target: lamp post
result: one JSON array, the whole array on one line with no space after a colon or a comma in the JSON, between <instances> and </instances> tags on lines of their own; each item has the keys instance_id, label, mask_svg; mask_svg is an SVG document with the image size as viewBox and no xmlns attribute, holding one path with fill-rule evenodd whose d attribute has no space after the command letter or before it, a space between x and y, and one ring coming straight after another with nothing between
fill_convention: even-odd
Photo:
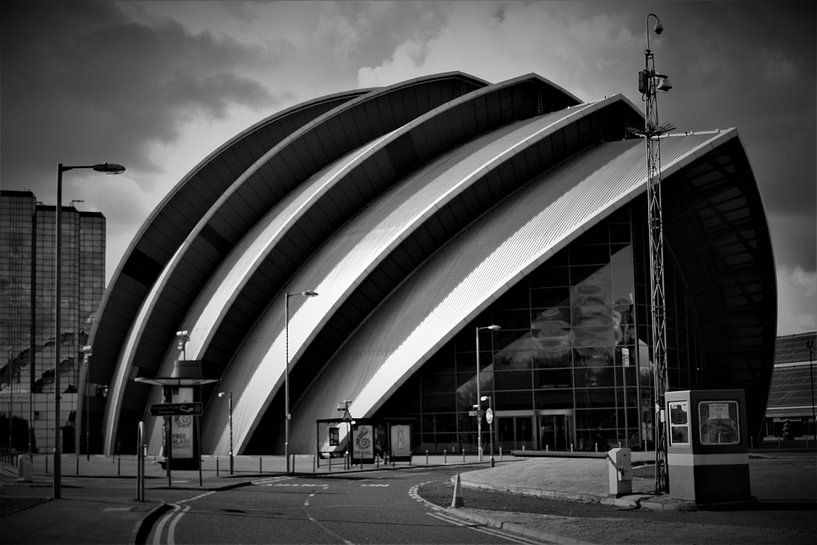
<instances>
[{"instance_id":1,"label":"lamp post","mask_svg":"<svg viewBox=\"0 0 817 545\"><path fill-rule=\"evenodd\" d=\"M84 355L83 362L86 368L85 376L85 380L83 383L83 392L80 394L86 399L83 399L83 404L85 407L84 415L85 415L84 425L86 442L85 441L86 456L86 460L90 459L89 427L89 418L88 381L88 377L90 370L90 359L92 355L92 347L89 345L84 345L81 350Z\"/></svg>"},{"instance_id":2,"label":"lamp post","mask_svg":"<svg viewBox=\"0 0 817 545\"><path fill-rule=\"evenodd\" d=\"M817 417L815 417L815 406L814 389L813 366L814 340L808 340L806 344L809 354L809 365L811 388L812 423L812 431L816 439L817 437Z\"/></svg>"},{"instance_id":3,"label":"lamp post","mask_svg":"<svg viewBox=\"0 0 817 545\"><path fill-rule=\"evenodd\" d=\"M494 415L491 400L492 400L491 396L482 396L479 401L487 401L486 420L489 424L490 444L490 466L495 468L494 449L494 440L493 425Z\"/></svg>"},{"instance_id":4,"label":"lamp post","mask_svg":"<svg viewBox=\"0 0 817 545\"><path fill-rule=\"evenodd\" d=\"M228 412L229 434L229 460L230 474L233 475L234 469L233 433L233 405L232 390L227 392L219 392L218 397L220 398L227 394L228 398Z\"/></svg>"},{"instance_id":5,"label":"lamp post","mask_svg":"<svg viewBox=\"0 0 817 545\"><path fill-rule=\"evenodd\" d=\"M483 456L481 429L482 417L480 387L480 358L479 335L480 330L485 330L496 331L501 329L501 326L494 324L488 326L476 327L475 332L476 358L476 399L477 403L475 404L477 420L477 440L478 460L482 462L482 454Z\"/></svg>"},{"instance_id":6,"label":"lamp post","mask_svg":"<svg viewBox=\"0 0 817 545\"><path fill-rule=\"evenodd\" d=\"M317 291L307 290L305 291L290 293L286 293L285 298L285 379L284 383L285 393L285 437L284 452L286 460L286 473L290 474L289 445L289 432L291 415L290 412L289 389L289 366L288 343L289 301L290 297L296 296L313 297L318 295Z\"/></svg>"},{"instance_id":7,"label":"lamp post","mask_svg":"<svg viewBox=\"0 0 817 545\"><path fill-rule=\"evenodd\" d=\"M61 496L61 458L62 454L60 420L60 365L61 355L60 351L61 335L61 295L62 237L61 213L62 203L62 178L63 172L80 169L88 169L109 174L119 174L125 171L125 166L111 163L105 163L90 165L65 165L59 162L56 191L56 204L55 227L56 231L55 274L55 366L54 383L55 390L54 427L54 435L55 439L54 452L53 497L58 500Z\"/></svg>"}]
</instances>

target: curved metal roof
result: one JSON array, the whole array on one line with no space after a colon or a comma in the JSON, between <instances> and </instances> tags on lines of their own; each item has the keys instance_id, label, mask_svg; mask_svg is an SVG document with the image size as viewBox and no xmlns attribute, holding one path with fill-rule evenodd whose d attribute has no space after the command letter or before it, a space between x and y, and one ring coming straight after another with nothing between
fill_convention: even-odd
<instances>
[{"instance_id":1,"label":"curved metal roof","mask_svg":"<svg viewBox=\"0 0 817 545\"><path fill-rule=\"evenodd\" d=\"M111 322L92 332L96 363L116 362L98 373L112 378L104 425L107 452L159 393L131 378L168 374L178 353L173 333L180 328L192 331L187 356L203 360L206 375L220 378L219 389L232 391L235 441L240 450L252 444L254 433L276 433L285 360L283 302L286 294L314 288L320 297L290 299L289 330L290 395L293 400L293 447L312 448L314 419L332 415L338 398L350 398L354 416L371 416L403 382L475 316L533 270L582 233L646 191L641 140L625 140L627 127L642 124L641 114L621 96L585 104L541 77L532 74L492 85L462 73L451 73L420 78L382 89L335 95L276 141L257 139L253 127L211 156L175 188L139 233L103 302L103 313ZM774 334L774 271L762 202L735 130L679 135L662 139L667 247L676 252L678 275L699 315L709 382L745 385L748 398L766 395ZM226 403L208 403L203 418L205 451L227 450ZM203 172L220 173L221 193L201 201L193 189L207 179ZM181 206L182 224L154 251L154 241ZM252 153L232 149L241 140L254 141Z\"/></svg>"},{"instance_id":2,"label":"curved metal roof","mask_svg":"<svg viewBox=\"0 0 817 545\"><path fill-rule=\"evenodd\" d=\"M308 423L332 413L338 391L351 400L350 413L358 417L370 416L403 382L460 329L518 281L594 224L644 192L646 187L643 148L639 141L623 141L600 145L545 174L487 214L460 236L439 251L399 287L367 320L327 365L294 407L291 430L311 430ZM666 186L677 183L671 172L700 166L701 160L729 145L736 133L730 131L719 134L697 134L666 139L661 146L667 173ZM294 448L309 448L314 437L309 433L289 437ZM766 322L764 338L774 335L773 320ZM310 299L304 307L316 304Z\"/></svg>"}]
</instances>

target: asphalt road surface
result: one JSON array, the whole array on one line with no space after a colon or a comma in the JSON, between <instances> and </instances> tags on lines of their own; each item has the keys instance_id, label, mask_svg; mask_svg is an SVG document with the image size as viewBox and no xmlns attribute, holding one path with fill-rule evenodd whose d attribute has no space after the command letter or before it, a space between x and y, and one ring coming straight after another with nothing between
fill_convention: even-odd
<instances>
[{"instance_id":1,"label":"asphalt road surface","mask_svg":"<svg viewBox=\"0 0 817 545\"><path fill-rule=\"evenodd\" d=\"M252 485L224 491L199 493L189 491L172 502L172 508L155 523L146 543L154 545L225 543L329 543L334 544L393 543L517 543L526 544L532 541L480 525L463 523L419 498L415 492L422 483L447 481L457 470L450 468L431 468L406 471L382 472L370 474L298 477L282 476L257 479Z\"/></svg>"}]
</instances>

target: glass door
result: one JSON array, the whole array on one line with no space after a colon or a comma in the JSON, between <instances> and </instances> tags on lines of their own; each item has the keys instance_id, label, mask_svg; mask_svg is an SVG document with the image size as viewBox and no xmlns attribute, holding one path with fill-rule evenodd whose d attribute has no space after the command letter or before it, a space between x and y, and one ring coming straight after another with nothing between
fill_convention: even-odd
<instances>
[{"instance_id":1,"label":"glass door","mask_svg":"<svg viewBox=\"0 0 817 545\"><path fill-rule=\"evenodd\" d=\"M572 431L571 414L559 413L557 414L538 414L537 419L538 443L536 448L540 450L569 450L571 441Z\"/></svg>"},{"instance_id":2,"label":"glass door","mask_svg":"<svg viewBox=\"0 0 817 545\"><path fill-rule=\"evenodd\" d=\"M513 450L522 450L523 447L528 450L534 449L534 441L533 424L534 418L531 414L522 416L504 416L498 417L496 422L497 444L497 449L501 448L503 452L509 452Z\"/></svg>"}]
</instances>

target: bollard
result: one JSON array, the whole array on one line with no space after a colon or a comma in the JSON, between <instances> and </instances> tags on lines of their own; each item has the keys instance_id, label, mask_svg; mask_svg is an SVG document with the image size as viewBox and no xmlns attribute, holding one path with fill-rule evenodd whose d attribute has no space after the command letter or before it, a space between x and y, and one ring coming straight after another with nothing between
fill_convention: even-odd
<instances>
[{"instance_id":1,"label":"bollard","mask_svg":"<svg viewBox=\"0 0 817 545\"><path fill-rule=\"evenodd\" d=\"M621 441L618 441L618 448L621 448Z\"/></svg>"},{"instance_id":2,"label":"bollard","mask_svg":"<svg viewBox=\"0 0 817 545\"><path fill-rule=\"evenodd\" d=\"M447 464L447 452L445 448L443 452L444 454L444 464Z\"/></svg>"},{"instance_id":3,"label":"bollard","mask_svg":"<svg viewBox=\"0 0 817 545\"><path fill-rule=\"evenodd\" d=\"M329 455L328 462L328 471L331 472L332 458L331 452Z\"/></svg>"},{"instance_id":4,"label":"bollard","mask_svg":"<svg viewBox=\"0 0 817 545\"><path fill-rule=\"evenodd\" d=\"M48 456L45 456L45 473L47 474L49 473L48 464Z\"/></svg>"},{"instance_id":5,"label":"bollard","mask_svg":"<svg viewBox=\"0 0 817 545\"><path fill-rule=\"evenodd\" d=\"M220 457L216 456L216 475L218 478L219 474L219 458Z\"/></svg>"},{"instance_id":6,"label":"bollard","mask_svg":"<svg viewBox=\"0 0 817 545\"><path fill-rule=\"evenodd\" d=\"M462 452L462 462L465 462L466 460L465 450L463 447Z\"/></svg>"},{"instance_id":7,"label":"bollard","mask_svg":"<svg viewBox=\"0 0 817 545\"><path fill-rule=\"evenodd\" d=\"M262 472L262 458L263 457L259 456L259 474L263 473Z\"/></svg>"},{"instance_id":8,"label":"bollard","mask_svg":"<svg viewBox=\"0 0 817 545\"><path fill-rule=\"evenodd\" d=\"M570 452L574 452L574 446L572 442L570 445Z\"/></svg>"},{"instance_id":9,"label":"bollard","mask_svg":"<svg viewBox=\"0 0 817 545\"><path fill-rule=\"evenodd\" d=\"M549 452L549 444L546 444L546 452Z\"/></svg>"},{"instance_id":10,"label":"bollard","mask_svg":"<svg viewBox=\"0 0 817 545\"><path fill-rule=\"evenodd\" d=\"M295 466L296 458L295 454L292 454L291 457L291 465L292 473L295 473Z\"/></svg>"},{"instance_id":11,"label":"bollard","mask_svg":"<svg viewBox=\"0 0 817 545\"><path fill-rule=\"evenodd\" d=\"M120 454L117 458L117 475L118 477L121 476L121 456Z\"/></svg>"},{"instance_id":12,"label":"bollard","mask_svg":"<svg viewBox=\"0 0 817 545\"><path fill-rule=\"evenodd\" d=\"M76 475L79 475L79 458L77 455L76 460Z\"/></svg>"},{"instance_id":13,"label":"bollard","mask_svg":"<svg viewBox=\"0 0 817 545\"><path fill-rule=\"evenodd\" d=\"M451 507L462 507L464 503L462 495L460 474L458 473L455 483L454 490Z\"/></svg>"},{"instance_id":14,"label":"bollard","mask_svg":"<svg viewBox=\"0 0 817 545\"><path fill-rule=\"evenodd\" d=\"M499 450L499 460L502 461L502 448L500 445Z\"/></svg>"},{"instance_id":15,"label":"bollard","mask_svg":"<svg viewBox=\"0 0 817 545\"><path fill-rule=\"evenodd\" d=\"M598 443L594 443L594 447L596 454L598 451Z\"/></svg>"},{"instance_id":16,"label":"bollard","mask_svg":"<svg viewBox=\"0 0 817 545\"><path fill-rule=\"evenodd\" d=\"M429 453L427 449L425 452L425 457L426 461L425 462L427 466L429 463Z\"/></svg>"},{"instance_id":17,"label":"bollard","mask_svg":"<svg viewBox=\"0 0 817 545\"><path fill-rule=\"evenodd\" d=\"M523 443L522 448L523 453L525 450L525 446Z\"/></svg>"}]
</instances>

